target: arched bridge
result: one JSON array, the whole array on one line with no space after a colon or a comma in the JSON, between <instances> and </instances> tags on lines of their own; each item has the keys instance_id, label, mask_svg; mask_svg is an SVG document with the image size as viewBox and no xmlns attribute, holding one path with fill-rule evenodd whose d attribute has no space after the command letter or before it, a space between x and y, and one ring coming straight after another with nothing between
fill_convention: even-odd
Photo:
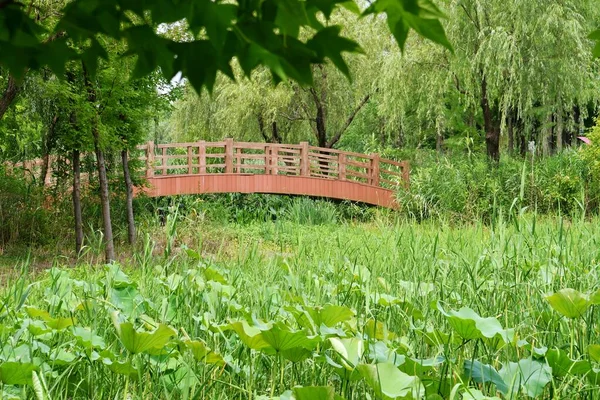
<instances>
[{"instance_id":1,"label":"arched bridge","mask_svg":"<svg viewBox=\"0 0 600 400\"><path fill-rule=\"evenodd\" d=\"M185 194L223 193L229 192L287 194L315 196L349 200L392 208L396 206L394 195L399 186L409 186L409 162L397 162L380 158L378 154L369 155L311 146L306 141L297 145L283 144L236 142L229 139L219 142L200 142L168 144L156 144L150 142L137 148L144 153L141 158L145 161L148 187L136 189L136 193L142 192L151 197Z\"/></svg>"}]
</instances>

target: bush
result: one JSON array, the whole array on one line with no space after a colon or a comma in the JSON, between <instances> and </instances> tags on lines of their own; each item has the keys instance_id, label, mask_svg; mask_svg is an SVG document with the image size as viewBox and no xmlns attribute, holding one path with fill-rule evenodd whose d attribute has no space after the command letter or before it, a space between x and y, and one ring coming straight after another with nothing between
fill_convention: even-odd
<instances>
[{"instance_id":1,"label":"bush","mask_svg":"<svg viewBox=\"0 0 600 400\"><path fill-rule=\"evenodd\" d=\"M537 159L520 159L505 157L497 164L490 163L484 156L443 158L438 161L412 166L410 191L402 190L397 194L402 213L420 220L435 217L456 220L482 220L489 221L500 211L506 212L527 209L543 214L558 213L565 215L577 215L585 211L595 211L593 198L597 198L597 189L590 186L589 168L579 152L570 149L557 156Z\"/></svg>"},{"instance_id":2,"label":"bush","mask_svg":"<svg viewBox=\"0 0 600 400\"><path fill-rule=\"evenodd\" d=\"M9 175L0 165L0 247L10 244L46 244L50 237L52 219L49 211L44 205L44 197L43 189L34 183L29 181L17 171Z\"/></svg>"}]
</instances>

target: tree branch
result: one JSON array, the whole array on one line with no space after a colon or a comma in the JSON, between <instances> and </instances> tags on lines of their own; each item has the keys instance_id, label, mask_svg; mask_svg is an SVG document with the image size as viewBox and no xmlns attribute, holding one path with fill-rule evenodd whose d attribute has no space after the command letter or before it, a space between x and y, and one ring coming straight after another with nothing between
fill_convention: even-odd
<instances>
[{"instance_id":1,"label":"tree branch","mask_svg":"<svg viewBox=\"0 0 600 400\"><path fill-rule=\"evenodd\" d=\"M341 128L332 139L328 142L327 147L332 148L340 139L342 135L347 129L351 124L358 113L365 105L369 101L371 94L367 94L357 106L351 113L346 120L344 124Z\"/></svg>"}]
</instances>

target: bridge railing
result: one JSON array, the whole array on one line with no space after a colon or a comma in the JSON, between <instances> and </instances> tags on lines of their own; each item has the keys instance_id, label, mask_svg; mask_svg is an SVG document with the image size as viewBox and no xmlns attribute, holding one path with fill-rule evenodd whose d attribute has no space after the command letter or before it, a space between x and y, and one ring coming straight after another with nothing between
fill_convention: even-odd
<instances>
[{"instance_id":1,"label":"bridge railing","mask_svg":"<svg viewBox=\"0 0 600 400\"><path fill-rule=\"evenodd\" d=\"M170 144L156 144L150 142L137 148L144 153L140 158L146 162L146 177L151 178L179 175L214 174L257 174L303 176L355 182L373 186L393 189L401 185L408 187L409 181L409 165L407 161L398 162L381 158L378 154L364 154L311 146L305 141L297 145L264 143L235 142L231 138L218 142L208 142L204 141Z\"/></svg>"}]
</instances>

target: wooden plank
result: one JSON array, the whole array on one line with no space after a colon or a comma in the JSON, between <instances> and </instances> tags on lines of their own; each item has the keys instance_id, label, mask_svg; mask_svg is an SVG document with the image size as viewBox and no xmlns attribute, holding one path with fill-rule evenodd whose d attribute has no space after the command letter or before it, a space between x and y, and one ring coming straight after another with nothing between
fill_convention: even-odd
<instances>
[{"instance_id":1,"label":"wooden plank","mask_svg":"<svg viewBox=\"0 0 600 400\"><path fill-rule=\"evenodd\" d=\"M309 176L310 174L309 148L308 142L301 142L301 154L300 163L301 169L300 174L303 176Z\"/></svg>"},{"instance_id":2,"label":"wooden plank","mask_svg":"<svg viewBox=\"0 0 600 400\"><path fill-rule=\"evenodd\" d=\"M199 173L201 174L205 174L206 172L206 142L204 141L199 141L198 145L199 165L200 165L199 169Z\"/></svg>"},{"instance_id":3,"label":"wooden plank","mask_svg":"<svg viewBox=\"0 0 600 400\"><path fill-rule=\"evenodd\" d=\"M154 177L154 155L155 157L154 148L154 142L152 141L148 141L146 146L146 178L150 178Z\"/></svg>"},{"instance_id":4,"label":"wooden plank","mask_svg":"<svg viewBox=\"0 0 600 400\"><path fill-rule=\"evenodd\" d=\"M374 186L379 186L380 173L379 158L379 154L374 154L372 160L370 171L371 178L370 183Z\"/></svg>"},{"instance_id":5,"label":"wooden plank","mask_svg":"<svg viewBox=\"0 0 600 400\"><path fill-rule=\"evenodd\" d=\"M218 175L181 175L158 177L149 180L150 187L146 189L142 188L136 188L136 194L143 190L149 197L166 196L182 194L221 193L235 192L252 193L290 194L327 197L362 202L390 208L397 208L393 190L375 187L355 182L323 179L308 177L277 175L231 174L220 174Z\"/></svg>"}]
</instances>

